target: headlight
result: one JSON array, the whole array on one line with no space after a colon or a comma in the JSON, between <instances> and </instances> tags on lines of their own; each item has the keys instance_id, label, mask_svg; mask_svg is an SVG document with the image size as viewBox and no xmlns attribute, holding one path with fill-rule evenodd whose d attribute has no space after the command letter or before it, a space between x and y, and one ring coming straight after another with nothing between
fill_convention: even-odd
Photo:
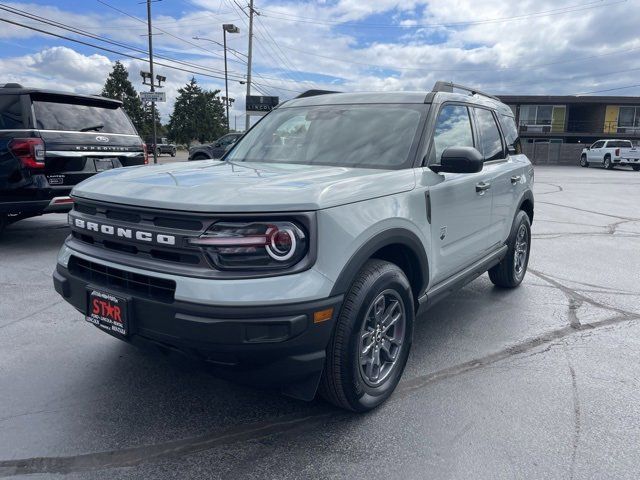
<instances>
[{"instance_id":1,"label":"headlight","mask_svg":"<svg viewBox=\"0 0 640 480\"><path fill-rule=\"evenodd\" d=\"M190 240L191 244L203 248L216 267L222 270L264 270L285 269L293 266L302 260L308 252L308 239L304 229L292 222L277 221L273 222L220 222L216 223L202 236Z\"/></svg>"}]
</instances>

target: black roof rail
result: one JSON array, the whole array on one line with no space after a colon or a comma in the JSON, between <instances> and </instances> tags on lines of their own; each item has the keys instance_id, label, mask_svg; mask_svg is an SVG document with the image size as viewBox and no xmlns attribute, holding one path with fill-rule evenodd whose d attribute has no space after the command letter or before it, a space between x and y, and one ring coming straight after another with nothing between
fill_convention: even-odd
<instances>
[{"instance_id":1,"label":"black roof rail","mask_svg":"<svg viewBox=\"0 0 640 480\"><path fill-rule=\"evenodd\" d=\"M454 82L437 81L433 88L432 92L444 92L453 93L454 89L463 90L468 92L472 95L479 95L490 98L499 102L502 102L498 97L488 94L476 89L453 83Z\"/></svg>"},{"instance_id":2,"label":"black roof rail","mask_svg":"<svg viewBox=\"0 0 640 480\"><path fill-rule=\"evenodd\" d=\"M17 83L5 83L7 84L0 85L0 88L23 88L23 86L21 84Z\"/></svg>"},{"instance_id":3,"label":"black roof rail","mask_svg":"<svg viewBox=\"0 0 640 480\"><path fill-rule=\"evenodd\" d=\"M315 96L329 94L337 93L341 93L342 92L323 90L313 89L304 92L294 98L302 98Z\"/></svg>"}]
</instances>

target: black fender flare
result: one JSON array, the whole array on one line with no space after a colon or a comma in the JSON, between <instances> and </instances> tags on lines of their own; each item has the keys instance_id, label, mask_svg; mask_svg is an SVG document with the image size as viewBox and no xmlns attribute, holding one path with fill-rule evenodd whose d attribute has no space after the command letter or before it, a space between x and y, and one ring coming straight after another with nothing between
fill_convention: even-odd
<instances>
[{"instance_id":1,"label":"black fender flare","mask_svg":"<svg viewBox=\"0 0 640 480\"><path fill-rule=\"evenodd\" d=\"M429 276L429 265L427 255L422 242L416 234L407 229L401 228L393 228L376 234L360 247L351 257L344 266L335 283L331 292L331 296L343 294L349 290L357 273L361 270L365 263L380 249L393 244L400 244L409 248L413 253L417 259L422 276L422 281L417 290L421 296L428 286Z\"/></svg>"},{"instance_id":2,"label":"black fender flare","mask_svg":"<svg viewBox=\"0 0 640 480\"><path fill-rule=\"evenodd\" d=\"M519 210L522 210L522 207L525 201L529 201L531 203L532 209L530 221L532 225L533 221L533 217L534 217L533 213L535 209L535 203L533 193L530 189L526 189L522 194L518 202L518 206L514 214L514 218Z\"/></svg>"}]
</instances>

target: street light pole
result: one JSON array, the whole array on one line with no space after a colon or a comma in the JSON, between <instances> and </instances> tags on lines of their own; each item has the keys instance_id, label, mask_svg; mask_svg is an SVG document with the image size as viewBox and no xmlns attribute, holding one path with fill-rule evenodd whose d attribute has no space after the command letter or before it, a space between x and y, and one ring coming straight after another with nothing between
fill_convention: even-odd
<instances>
[{"instance_id":1,"label":"street light pole","mask_svg":"<svg viewBox=\"0 0 640 480\"><path fill-rule=\"evenodd\" d=\"M152 0L147 0L148 31L149 56L149 60L151 79L150 91L155 92L154 84L155 80L154 79L153 58L152 35L151 1ZM155 118L155 101L152 100L151 105L152 128L153 150L153 154L154 164L157 164L157 136Z\"/></svg>"},{"instance_id":2,"label":"street light pole","mask_svg":"<svg viewBox=\"0 0 640 480\"><path fill-rule=\"evenodd\" d=\"M239 28L232 24L223 24L223 45L224 55L225 77L225 98L226 114L226 118L227 134L230 130L229 115L229 103L228 80L227 55L226 36L227 33L239 33Z\"/></svg>"}]
</instances>

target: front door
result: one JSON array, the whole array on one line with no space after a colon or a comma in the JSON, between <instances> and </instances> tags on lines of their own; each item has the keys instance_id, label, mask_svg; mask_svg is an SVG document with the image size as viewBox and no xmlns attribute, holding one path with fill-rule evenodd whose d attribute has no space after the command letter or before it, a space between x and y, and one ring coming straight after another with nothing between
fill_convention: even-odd
<instances>
[{"instance_id":1,"label":"front door","mask_svg":"<svg viewBox=\"0 0 640 480\"><path fill-rule=\"evenodd\" d=\"M430 265L432 272L432 282L437 283L456 273L483 256L489 245L492 203L491 179L489 173L483 171L472 174L443 173L437 174L425 167L422 171L421 182L428 190L431 218L430 224L432 247L432 253ZM448 147L461 146L475 146L468 107L462 105L445 104L438 113L430 155L429 164L439 163L443 151Z\"/></svg>"},{"instance_id":2,"label":"front door","mask_svg":"<svg viewBox=\"0 0 640 480\"><path fill-rule=\"evenodd\" d=\"M602 149L604 146L605 141L598 141L593 144L590 149L587 153L588 161L591 163L602 163L604 155L603 156Z\"/></svg>"}]
</instances>

